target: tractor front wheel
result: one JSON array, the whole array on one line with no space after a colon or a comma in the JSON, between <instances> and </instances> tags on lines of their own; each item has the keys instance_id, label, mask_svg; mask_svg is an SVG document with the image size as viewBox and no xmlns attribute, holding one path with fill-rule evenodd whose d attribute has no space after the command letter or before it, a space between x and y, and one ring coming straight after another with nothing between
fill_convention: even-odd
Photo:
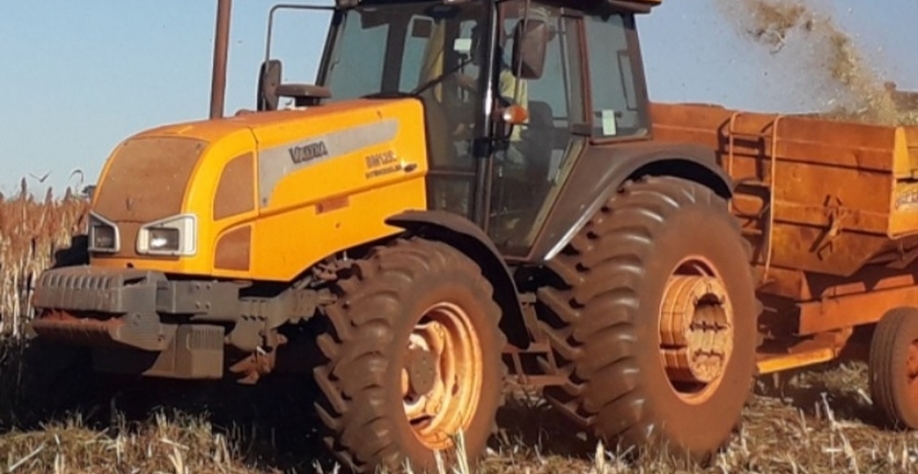
<instances>
[{"instance_id":1,"label":"tractor front wheel","mask_svg":"<svg viewBox=\"0 0 918 474\"><path fill-rule=\"evenodd\" d=\"M319 337L317 345L328 361L316 369L315 376L323 396L317 404L319 415L333 434L326 441L339 459L355 472L372 472L378 467L398 469L407 464L417 470L436 470L435 452L440 452L447 463L461 453L474 466L494 429L496 413L502 399L503 377L501 354L506 341L498 325L501 312L492 295L492 287L473 260L446 244L418 239L396 241L393 245L377 248L369 257L354 264L351 275L338 283L338 300L327 312L332 331ZM464 437L465 453L456 452L455 438L460 432Z\"/></svg>"}]
</instances>

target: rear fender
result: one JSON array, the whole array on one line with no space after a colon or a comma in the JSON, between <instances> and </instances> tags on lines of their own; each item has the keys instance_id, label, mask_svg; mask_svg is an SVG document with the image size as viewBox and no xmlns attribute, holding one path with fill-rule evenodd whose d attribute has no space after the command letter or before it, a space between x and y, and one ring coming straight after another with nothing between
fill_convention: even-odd
<instances>
[{"instance_id":1,"label":"rear fender","mask_svg":"<svg viewBox=\"0 0 918 474\"><path fill-rule=\"evenodd\" d=\"M673 144L652 142L608 146L591 146L579 158L559 195L526 261L534 263L542 263L550 260L565 247L597 211L625 182L647 176L673 176L693 181L708 187L725 199L731 199L733 186L730 178L717 163L714 151L703 146L684 144Z\"/></svg>"}]
</instances>

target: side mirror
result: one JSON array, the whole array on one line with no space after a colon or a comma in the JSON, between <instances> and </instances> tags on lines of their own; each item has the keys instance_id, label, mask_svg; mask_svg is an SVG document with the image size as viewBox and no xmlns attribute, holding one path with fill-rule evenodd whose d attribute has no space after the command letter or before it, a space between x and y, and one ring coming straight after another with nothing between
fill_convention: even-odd
<instances>
[{"instance_id":1,"label":"side mirror","mask_svg":"<svg viewBox=\"0 0 918 474\"><path fill-rule=\"evenodd\" d=\"M258 84L257 110L264 111L276 110L278 106L279 96L276 89L280 86L281 79L282 65L280 60L272 59L264 62L261 67Z\"/></svg>"},{"instance_id":2,"label":"side mirror","mask_svg":"<svg viewBox=\"0 0 918 474\"><path fill-rule=\"evenodd\" d=\"M514 33L512 60L514 73L519 68L520 79L530 79L535 80L541 78L544 68L547 51L547 46L551 34L549 25L545 21L534 19L528 19L517 23Z\"/></svg>"}]
</instances>

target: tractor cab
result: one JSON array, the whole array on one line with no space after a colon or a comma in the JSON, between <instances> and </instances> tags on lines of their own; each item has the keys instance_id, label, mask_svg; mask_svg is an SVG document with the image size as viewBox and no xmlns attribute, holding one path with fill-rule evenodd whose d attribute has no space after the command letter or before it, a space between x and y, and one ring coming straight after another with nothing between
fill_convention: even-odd
<instances>
[{"instance_id":1,"label":"tractor cab","mask_svg":"<svg viewBox=\"0 0 918 474\"><path fill-rule=\"evenodd\" d=\"M459 214L478 224L506 255L521 257L531 254L548 215L575 162L591 143L642 140L649 137L648 109L633 14L647 11L655 2L594 1L590 2L554 2L534 0L478 1L368 1L340 3L335 7L315 86L280 84L281 62L270 57L270 26L268 55L262 69L259 91L259 110L274 110L285 97L296 107L366 98L384 100L411 97L422 101L429 166L427 182L429 208ZM284 8L326 9L331 7L277 6L272 13Z\"/></svg>"}]
</instances>

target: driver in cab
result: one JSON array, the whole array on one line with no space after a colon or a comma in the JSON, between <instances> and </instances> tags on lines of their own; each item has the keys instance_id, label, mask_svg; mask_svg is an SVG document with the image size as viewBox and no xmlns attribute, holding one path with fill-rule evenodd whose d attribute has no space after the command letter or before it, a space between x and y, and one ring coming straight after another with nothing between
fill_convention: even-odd
<instances>
[{"instance_id":1,"label":"driver in cab","mask_svg":"<svg viewBox=\"0 0 918 474\"><path fill-rule=\"evenodd\" d=\"M507 36L502 33L499 39L500 43L496 50L497 55L500 59L499 68L500 66L498 87L499 99L502 106L518 105L528 111L528 89L526 80L517 78L514 74L511 67L504 54ZM522 137L522 126L514 126L510 138L510 145L507 151L507 161L516 164L522 164L523 156L521 149ZM472 91L477 91L477 79L464 74L458 74L456 81L460 87ZM484 32L482 27L476 25L472 31L472 38L471 51L477 51ZM479 55L475 54L471 63L479 67L480 60Z\"/></svg>"}]
</instances>

